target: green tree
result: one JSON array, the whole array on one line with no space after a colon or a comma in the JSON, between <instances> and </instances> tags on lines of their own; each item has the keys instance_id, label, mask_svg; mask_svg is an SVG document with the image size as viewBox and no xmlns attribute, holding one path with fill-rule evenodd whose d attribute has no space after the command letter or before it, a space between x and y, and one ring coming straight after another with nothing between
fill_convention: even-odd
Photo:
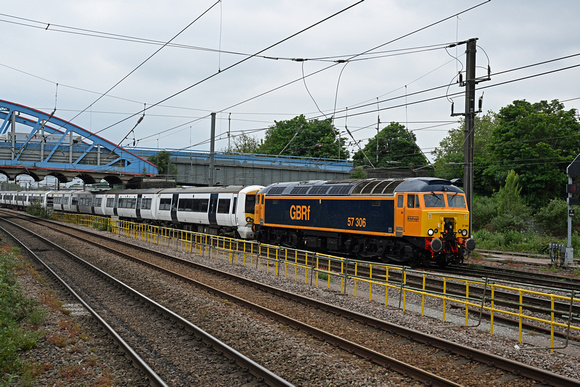
<instances>
[{"instance_id":1,"label":"green tree","mask_svg":"<svg viewBox=\"0 0 580 387\"><path fill-rule=\"evenodd\" d=\"M258 153L278 155L311 157L316 158L348 159L349 153L345 146L345 140L339 137L339 131L332 125L332 119L318 120L307 120L303 114L292 119L283 121L276 121L275 124L267 129L264 140L258 148Z\"/></svg>"},{"instance_id":2,"label":"green tree","mask_svg":"<svg viewBox=\"0 0 580 387\"><path fill-rule=\"evenodd\" d=\"M433 153L434 157L435 176L447 179L459 178L463 178L464 168L464 158L465 128L464 119L462 119L458 128L451 129L446 137L440 142L439 147L435 149ZM488 166L490 161L491 153L489 142L494 129L497 125L496 115L493 111L489 111L481 116L476 116L474 122L474 192L481 195L490 195L492 192L488 183L482 179L483 172Z\"/></svg>"},{"instance_id":3,"label":"green tree","mask_svg":"<svg viewBox=\"0 0 580 387\"><path fill-rule=\"evenodd\" d=\"M368 158L374 167L386 167L390 166L405 167L420 166L427 165L428 161L416 143L416 136L407 130L405 126L399 123L392 122L384 128L374 137L369 140L362 150L357 151L352 158L356 166L366 165L370 165ZM377 150L377 142L378 144L378 153Z\"/></svg>"},{"instance_id":4,"label":"green tree","mask_svg":"<svg viewBox=\"0 0 580 387\"><path fill-rule=\"evenodd\" d=\"M234 136L233 144L228 148L223 151L229 153L258 153L259 148L261 144L261 141L255 137L250 136L244 133L235 137Z\"/></svg>"},{"instance_id":5,"label":"green tree","mask_svg":"<svg viewBox=\"0 0 580 387\"><path fill-rule=\"evenodd\" d=\"M510 230L522 232L527 230L530 221L531 211L524 203L521 196L522 189L519 184L519 175L512 169L506 177L505 184L494 196L497 206L497 217L492 220L493 230L500 231Z\"/></svg>"},{"instance_id":6,"label":"green tree","mask_svg":"<svg viewBox=\"0 0 580 387\"><path fill-rule=\"evenodd\" d=\"M159 171L159 175L163 175L167 177L170 176L175 176L177 173L177 168L174 164L170 162L170 151L163 150L154 155L149 157L148 160L157 166Z\"/></svg>"},{"instance_id":7,"label":"green tree","mask_svg":"<svg viewBox=\"0 0 580 387\"><path fill-rule=\"evenodd\" d=\"M483 179L490 185L499 186L505 179L508 171L513 170L518 174L521 184L521 194L525 202L538 209L554 198L565 198L566 167L577 155L580 145L580 124L577 119L575 109L565 111L563 104L555 100L551 102L543 101L533 104L521 99L501 109L497 116L498 124L494 129L490 139L491 162L483 172Z\"/></svg>"},{"instance_id":8,"label":"green tree","mask_svg":"<svg viewBox=\"0 0 580 387\"><path fill-rule=\"evenodd\" d=\"M365 179L367 178L367 174L362 167L356 167L351 170L349 176L352 179Z\"/></svg>"}]
</instances>

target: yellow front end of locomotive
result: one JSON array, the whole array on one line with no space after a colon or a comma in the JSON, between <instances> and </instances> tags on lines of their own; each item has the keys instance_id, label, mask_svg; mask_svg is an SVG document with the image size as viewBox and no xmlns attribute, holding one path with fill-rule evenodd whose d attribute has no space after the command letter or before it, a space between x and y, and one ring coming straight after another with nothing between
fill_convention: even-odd
<instances>
[{"instance_id":1,"label":"yellow front end of locomotive","mask_svg":"<svg viewBox=\"0 0 580 387\"><path fill-rule=\"evenodd\" d=\"M465 238L470 235L469 226L469 214L467 210L441 209L424 209L422 214L421 231L421 237L440 237L444 232L446 226L453 225L453 229L451 230L457 238Z\"/></svg>"}]
</instances>

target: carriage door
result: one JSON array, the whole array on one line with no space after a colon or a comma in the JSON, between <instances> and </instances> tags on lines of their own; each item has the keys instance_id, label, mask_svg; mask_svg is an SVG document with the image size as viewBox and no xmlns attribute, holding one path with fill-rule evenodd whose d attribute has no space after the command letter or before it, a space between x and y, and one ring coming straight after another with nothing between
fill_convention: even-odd
<instances>
[{"instance_id":1,"label":"carriage door","mask_svg":"<svg viewBox=\"0 0 580 387\"><path fill-rule=\"evenodd\" d=\"M405 208L405 194L397 194L397 200L395 212L395 227L396 237L402 237L404 233Z\"/></svg>"},{"instance_id":2,"label":"carriage door","mask_svg":"<svg viewBox=\"0 0 580 387\"><path fill-rule=\"evenodd\" d=\"M173 223L178 223L177 210L178 202L179 198L179 194L174 194L172 195L171 208L170 212L171 214L171 218Z\"/></svg>"},{"instance_id":3,"label":"carriage door","mask_svg":"<svg viewBox=\"0 0 580 387\"><path fill-rule=\"evenodd\" d=\"M141 219L141 206L142 198L143 194L139 194L137 195L136 210L136 217L137 219Z\"/></svg>"},{"instance_id":4,"label":"carriage door","mask_svg":"<svg viewBox=\"0 0 580 387\"><path fill-rule=\"evenodd\" d=\"M217 219L216 215L218 198L218 194L211 194L210 196L209 209L209 221L210 225L217 225Z\"/></svg>"}]
</instances>

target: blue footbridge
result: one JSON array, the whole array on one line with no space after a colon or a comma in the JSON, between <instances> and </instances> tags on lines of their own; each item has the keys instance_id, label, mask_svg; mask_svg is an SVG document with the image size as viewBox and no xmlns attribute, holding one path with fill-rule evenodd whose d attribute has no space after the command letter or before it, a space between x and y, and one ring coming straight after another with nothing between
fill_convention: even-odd
<instances>
[{"instance_id":1,"label":"blue footbridge","mask_svg":"<svg viewBox=\"0 0 580 387\"><path fill-rule=\"evenodd\" d=\"M49 113L8 101L0 100L0 173L6 176L8 181L15 181L19 175L28 175L38 182L49 176L53 176L61 183L66 183L77 177L87 184L93 184L104 180L110 185L125 185L146 179L171 180L182 185L247 185L254 184L267 185L275 182L305 180L331 180L348 178L354 164L343 160L316 159L297 157L277 157L269 155L218 153L164 149L121 147L106 139L56 116L55 111ZM175 167L172 176L160 176L158 168L146 159L157 154L162 150L169 152L171 162Z\"/></svg>"}]
</instances>

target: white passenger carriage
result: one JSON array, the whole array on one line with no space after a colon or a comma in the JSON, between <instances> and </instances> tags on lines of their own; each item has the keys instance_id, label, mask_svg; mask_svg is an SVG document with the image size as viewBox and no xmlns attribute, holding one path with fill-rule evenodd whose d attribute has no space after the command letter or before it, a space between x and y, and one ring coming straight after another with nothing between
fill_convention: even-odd
<instances>
[{"instance_id":1,"label":"white passenger carriage","mask_svg":"<svg viewBox=\"0 0 580 387\"><path fill-rule=\"evenodd\" d=\"M53 211L92 214L179 228L199 232L252 239L254 235L252 228L254 219L254 210L256 194L263 186L253 186L193 187L186 188L158 189L115 190L94 192L84 191L60 191L0 192L0 205L24 208L38 200L45 208L51 204Z\"/></svg>"}]
</instances>

